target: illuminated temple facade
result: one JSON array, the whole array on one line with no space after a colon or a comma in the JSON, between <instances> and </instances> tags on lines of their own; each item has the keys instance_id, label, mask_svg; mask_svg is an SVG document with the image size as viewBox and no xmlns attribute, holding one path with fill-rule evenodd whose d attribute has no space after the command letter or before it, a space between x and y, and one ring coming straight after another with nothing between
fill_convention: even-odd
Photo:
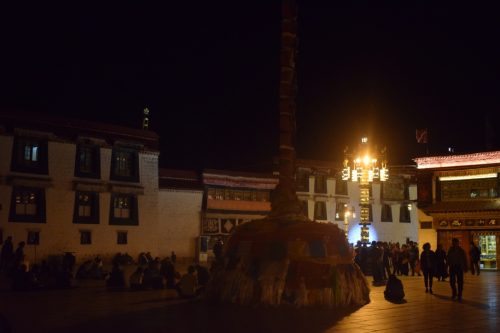
<instances>
[{"instance_id":1,"label":"illuminated temple facade","mask_svg":"<svg viewBox=\"0 0 500 333\"><path fill-rule=\"evenodd\" d=\"M347 229L349 242L356 243L360 238L360 197L359 184L355 182L342 180L342 164L333 162L309 160L297 160L296 182L297 194L303 205L304 212L310 219L328 223L335 223L343 230ZM404 243L408 240L417 241L419 236L419 218L416 202L417 197L416 170L414 166L390 166L390 175L389 180L383 183L375 182L370 186L369 241L387 241ZM354 214L346 216L347 208Z\"/></svg>"},{"instance_id":2,"label":"illuminated temple facade","mask_svg":"<svg viewBox=\"0 0 500 333\"><path fill-rule=\"evenodd\" d=\"M500 255L500 249L497 245L500 240L500 202L499 198L500 170L500 151L469 154L415 158L418 170L418 202L420 209L429 217L426 222L423 215L421 224L424 229L429 231L431 236L446 249L450 246L452 238L457 238L468 254L470 241L481 247L481 268L494 270L498 269L497 261Z\"/></svg>"}]
</instances>

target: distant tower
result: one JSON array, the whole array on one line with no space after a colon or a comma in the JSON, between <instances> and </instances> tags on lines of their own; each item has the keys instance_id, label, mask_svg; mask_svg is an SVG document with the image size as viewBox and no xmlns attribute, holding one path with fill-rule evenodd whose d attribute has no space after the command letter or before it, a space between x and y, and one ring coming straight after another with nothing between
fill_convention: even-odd
<instances>
[{"instance_id":1,"label":"distant tower","mask_svg":"<svg viewBox=\"0 0 500 333\"><path fill-rule=\"evenodd\" d=\"M144 116L143 118L143 122L142 126L143 130L148 130L149 128L149 112L150 112L148 108L146 106L143 111Z\"/></svg>"}]
</instances>

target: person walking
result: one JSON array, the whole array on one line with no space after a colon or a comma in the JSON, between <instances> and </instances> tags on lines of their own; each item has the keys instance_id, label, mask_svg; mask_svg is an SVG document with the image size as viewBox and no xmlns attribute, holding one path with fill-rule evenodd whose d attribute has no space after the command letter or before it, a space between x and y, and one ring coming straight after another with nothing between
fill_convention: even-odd
<instances>
[{"instance_id":1,"label":"person walking","mask_svg":"<svg viewBox=\"0 0 500 333\"><path fill-rule=\"evenodd\" d=\"M443 249L442 244L438 244L435 252L436 258L436 276L438 281L446 281L444 280L448 277L447 264L447 260L446 251Z\"/></svg>"},{"instance_id":2,"label":"person walking","mask_svg":"<svg viewBox=\"0 0 500 333\"><path fill-rule=\"evenodd\" d=\"M447 257L449 269L450 279L450 284L452 291L452 299L458 299L458 302L462 300L463 287L464 281L464 275L467 271L467 261L465 251L460 247L458 238L452 238L452 245L448 251Z\"/></svg>"},{"instance_id":3,"label":"person walking","mask_svg":"<svg viewBox=\"0 0 500 333\"><path fill-rule=\"evenodd\" d=\"M424 277L425 291L427 293L433 294L433 289L432 291L433 283L433 276L436 270L436 257L435 253L431 249L430 243L425 243L423 246L423 251L420 256L420 263L422 272Z\"/></svg>"},{"instance_id":4,"label":"person walking","mask_svg":"<svg viewBox=\"0 0 500 333\"><path fill-rule=\"evenodd\" d=\"M469 257L470 255L470 262L471 274L474 275L477 271L477 275L481 274L480 273L480 265L479 267L480 257L481 253L479 247L475 245L473 241L471 241L470 244Z\"/></svg>"}]
</instances>

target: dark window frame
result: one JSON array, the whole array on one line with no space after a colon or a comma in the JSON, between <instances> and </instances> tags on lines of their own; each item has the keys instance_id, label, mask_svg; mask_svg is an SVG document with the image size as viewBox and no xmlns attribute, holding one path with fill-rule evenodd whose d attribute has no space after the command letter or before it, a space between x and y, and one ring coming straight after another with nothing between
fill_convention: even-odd
<instances>
[{"instance_id":1,"label":"dark window frame","mask_svg":"<svg viewBox=\"0 0 500 333\"><path fill-rule=\"evenodd\" d=\"M387 204L382 204L381 211L381 222L393 222L392 209L391 205ZM388 211L390 213L388 214L384 214L384 211Z\"/></svg>"},{"instance_id":2,"label":"dark window frame","mask_svg":"<svg viewBox=\"0 0 500 333\"><path fill-rule=\"evenodd\" d=\"M80 236L80 245L92 245L92 231L90 230L79 230Z\"/></svg>"},{"instance_id":3,"label":"dark window frame","mask_svg":"<svg viewBox=\"0 0 500 333\"><path fill-rule=\"evenodd\" d=\"M335 220L338 221L344 221L345 217L345 207L346 203L344 202L336 202L335 216Z\"/></svg>"},{"instance_id":4,"label":"dark window frame","mask_svg":"<svg viewBox=\"0 0 500 333\"><path fill-rule=\"evenodd\" d=\"M313 177L315 177L314 189L314 193L325 194L327 193L327 175L319 174L317 174Z\"/></svg>"},{"instance_id":5,"label":"dark window frame","mask_svg":"<svg viewBox=\"0 0 500 333\"><path fill-rule=\"evenodd\" d=\"M128 245L128 231L117 231L117 245ZM124 234L124 239L123 237Z\"/></svg>"},{"instance_id":6,"label":"dark window frame","mask_svg":"<svg viewBox=\"0 0 500 333\"><path fill-rule=\"evenodd\" d=\"M139 225L138 214L138 200L137 196L132 194L112 193L111 197L110 208L110 214L109 225L132 225L136 226ZM114 217L115 207L115 199L121 198L120 197L129 199L129 217L126 218L122 217Z\"/></svg>"},{"instance_id":7,"label":"dark window frame","mask_svg":"<svg viewBox=\"0 0 500 333\"><path fill-rule=\"evenodd\" d=\"M47 140L38 138L28 137L21 137L15 136L14 141L11 159L11 171L17 172L39 174L48 175L48 144ZM29 144L35 144L38 146L37 153L37 162L28 162L25 158L25 147Z\"/></svg>"},{"instance_id":8,"label":"dark window frame","mask_svg":"<svg viewBox=\"0 0 500 333\"><path fill-rule=\"evenodd\" d=\"M100 220L99 205L99 192L79 191L75 191L75 198L73 219L73 223L78 224L99 224ZM79 195L87 195L91 198L89 200L90 206L90 216L79 216L80 200Z\"/></svg>"},{"instance_id":9,"label":"dark window frame","mask_svg":"<svg viewBox=\"0 0 500 333\"><path fill-rule=\"evenodd\" d=\"M400 215L399 219L400 223L411 223L411 213L409 209L408 208L408 204L401 204L400 207Z\"/></svg>"},{"instance_id":10,"label":"dark window frame","mask_svg":"<svg viewBox=\"0 0 500 333\"><path fill-rule=\"evenodd\" d=\"M335 180L336 183L335 188L335 194L338 195L348 195L348 181L342 180L342 179L339 175ZM342 183L342 185L340 186L338 185Z\"/></svg>"},{"instance_id":11,"label":"dark window frame","mask_svg":"<svg viewBox=\"0 0 500 333\"><path fill-rule=\"evenodd\" d=\"M300 192L309 192L310 187L309 186L309 180L311 173L307 171L301 170L299 170L296 174L296 190Z\"/></svg>"},{"instance_id":12,"label":"dark window frame","mask_svg":"<svg viewBox=\"0 0 500 333\"><path fill-rule=\"evenodd\" d=\"M16 186L12 188L11 198L11 202L9 216L9 221L13 222L26 223L46 223L46 211L45 192L45 188L38 188L28 187ZM18 214L16 211L16 195L21 192L34 192L36 196L36 214Z\"/></svg>"},{"instance_id":13,"label":"dark window frame","mask_svg":"<svg viewBox=\"0 0 500 333\"><path fill-rule=\"evenodd\" d=\"M120 147L115 147L112 151L111 165L110 172L110 179L113 180L118 181L135 182L139 182L139 155L137 151L133 149L122 148ZM130 163L130 175L125 175L117 173L119 166L117 163L118 154L128 154L132 160L127 163Z\"/></svg>"},{"instance_id":14,"label":"dark window frame","mask_svg":"<svg viewBox=\"0 0 500 333\"><path fill-rule=\"evenodd\" d=\"M314 207L314 220L327 220L328 216L327 215L327 206L325 201L316 201ZM318 209L318 207L323 207L320 209Z\"/></svg>"},{"instance_id":15,"label":"dark window frame","mask_svg":"<svg viewBox=\"0 0 500 333\"><path fill-rule=\"evenodd\" d=\"M76 149L75 166L75 177L90 178L98 179L101 177L100 158L100 148L98 145L82 144L78 144ZM92 170L88 171L81 169L82 163L82 151L84 149L90 153L92 159L90 169Z\"/></svg>"}]
</instances>

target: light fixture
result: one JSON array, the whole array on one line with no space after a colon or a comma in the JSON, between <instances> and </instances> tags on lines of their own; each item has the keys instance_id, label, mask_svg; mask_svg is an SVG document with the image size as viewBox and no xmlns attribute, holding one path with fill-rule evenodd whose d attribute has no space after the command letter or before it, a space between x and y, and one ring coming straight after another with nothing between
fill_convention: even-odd
<instances>
[{"instance_id":1,"label":"light fixture","mask_svg":"<svg viewBox=\"0 0 500 333\"><path fill-rule=\"evenodd\" d=\"M372 148L368 146L368 137L363 137L357 151L349 153L347 147L344 151L345 156L343 165L342 176L342 180L347 181L358 182L360 190L360 211L361 243L369 243L369 227L370 198L369 198L371 183L377 181L387 181L389 177L389 171L387 167L386 154L385 148L379 151L376 147ZM346 216L345 218L346 231L348 223ZM351 216L355 217L354 212Z\"/></svg>"}]
</instances>

